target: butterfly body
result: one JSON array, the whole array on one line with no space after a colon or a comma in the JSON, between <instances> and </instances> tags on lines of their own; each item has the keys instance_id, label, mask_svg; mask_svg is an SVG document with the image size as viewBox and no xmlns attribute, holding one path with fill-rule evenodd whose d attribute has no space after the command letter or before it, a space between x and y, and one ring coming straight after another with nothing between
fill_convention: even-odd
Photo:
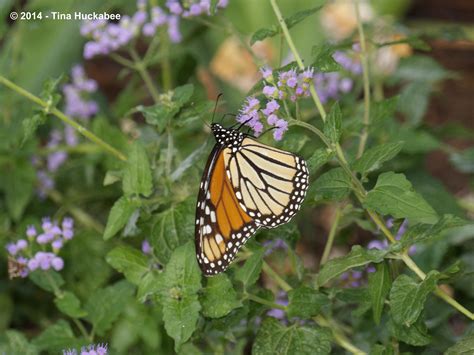
<instances>
[{"instance_id":1,"label":"butterfly body","mask_svg":"<svg viewBox=\"0 0 474 355\"><path fill-rule=\"evenodd\" d=\"M201 182L196 211L195 243L198 263L206 276L214 275L225 270L235 257L238 251L253 234L261 227L274 228L289 221L300 207L308 186L308 172L305 161L293 154L259 143L251 136L234 129L227 129L218 124L212 124L211 128L216 139L216 143L208 160Z\"/></svg>"}]
</instances>

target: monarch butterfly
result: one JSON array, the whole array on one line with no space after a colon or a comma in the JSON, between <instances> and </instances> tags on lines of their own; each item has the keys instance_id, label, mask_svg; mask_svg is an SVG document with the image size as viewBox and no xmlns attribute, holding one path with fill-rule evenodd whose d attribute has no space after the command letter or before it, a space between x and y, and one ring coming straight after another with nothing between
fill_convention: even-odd
<instances>
[{"instance_id":1,"label":"monarch butterfly","mask_svg":"<svg viewBox=\"0 0 474 355\"><path fill-rule=\"evenodd\" d=\"M207 276L215 275L226 270L246 241L261 227L274 228L289 221L300 208L308 187L308 171L306 161L291 153L265 145L255 140L253 136L240 132L239 129L225 128L220 124L212 123L211 127L216 143L208 159L202 178L196 207L195 238L197 260L202 272Z\"/></svg>"}]
</instances>

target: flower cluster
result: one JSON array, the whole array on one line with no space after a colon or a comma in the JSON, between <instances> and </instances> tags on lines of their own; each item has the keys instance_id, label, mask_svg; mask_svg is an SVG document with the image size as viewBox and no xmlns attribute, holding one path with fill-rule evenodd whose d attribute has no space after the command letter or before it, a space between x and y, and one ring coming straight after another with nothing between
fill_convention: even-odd
<instances>
[{"instance_id":1,"label":"flower cluster","mask_svg":"<svg viewBox=\"0 0 474 355\"><path fill-rule=\"evenodd\" d=\"M89 95L97 91L98 86L96 81L87 77L85 73L84 68L80 65L75 65L71 71L71 76L72 82L63 86L63 91L65 99L65 106L64 110L66 114L72 117L82 119L87 119L96 114L98 110L98 106L96 102L88 98Z\"/></svg>"},{"instance_id":2,"label":"flower cluster","mask_svg":"<svg viewBox=\"0 0 474 355\"><path fill-rule=\"evenodd\" d=\"M285 250L289 249L287 244L283 239L277 238L277 239L265 241L262 245L266 248L265 252L265 256L267 256L271 254L275 251L279 249L281 250Z\"/></svg>"},{"instance_id":3,"label":"flower cluster","mask_svg":"<svg viewBox=\"0 0 474 355\"><path fill-rule=\"evenodd\" d=\"M63 355L104 355L108 354L108 345L106 344L91 344L86 347L82 347L79 353L76 349L69 349L63 350Z\"/></svg>"},{"instance_id":4,"label":"flower cluster","mask_svg":"<svg viewBox=\"0 0 474 355\"><path fill-rule=\"evenodd\" d=\"M9 257L15 261L17 268L21 269L17 276L10 273L11 278L16 276L25 277L31 272L38 269L44 270L53 269L57 271L61 270L64 266L64 260L57 255L65 243L73 238L74 234L74 222L71 218L67 217L63 219L60 226L58 222L54 222L48 217L42 219L41 231L39 234L35 226L31 225L27 227L26 234L27 239L20 239L14 243L8 243L6 247Z\"/></svg>"},{"instance_id":5,"label":"flower cluster","mask_svg":"<svg viewBox=\"0 0 474 355\"><path fill-rule=\"evenodd\" d=\"M376 239L369 242L367 246L368 249L376 249L383 250L388 248L388 243L386 239L382 241ZM408 221L409 220L405 219L400 226L398 230L395 235L395 240L400 240L402 236L406 233L408 226ZM387 220L386 225L388 228L392 228L394 226L394 222L391 218ZM411 256L412 255L416 252L416 246L414 245L409 248L408 252Z\"/></svg>"},{"instance_id":6,"label":"flower cluster","mask_svg":"<svg viewBox=\"0 0 474 355\"><path fill-rule=\"evenodd\" d=\"M128 44L142 34L148 37L154 36L158 28L166 28L171 42L178 43L182 40L182 35L180 29L180 17L186 18L204 15L211 15L210 11L211 7L211 0L189 1L183 2L176 0L168 0L166 3L166 10L156 5L147 12L147 2L143 0L138 0L137 5L137 12L131 16L123 16L118 23L109 23L103 20L86 21L81 28L81 35L90 40L85 44L83 54L85 59L90 59L96 56L109 54ZM228 0L219 0L217 4L217 8L225 8L228 4Z\"/></svg>"},{"instance_id":7,"label":"flower cluster","mask_svg":"<svg viewBox=\"0 0 474 355\"><path fill-rule=\"evenodd\" d=\"M286 314L284 310L277 308L272 308L274 309L270 309L267 313L267 315L277 319L284 323L286 322ZM288 306L288 296L286 292L282 291L280 291L277 295L276 300L275 298L275 303L284 306Z\"/></svg>"}]
</instances>

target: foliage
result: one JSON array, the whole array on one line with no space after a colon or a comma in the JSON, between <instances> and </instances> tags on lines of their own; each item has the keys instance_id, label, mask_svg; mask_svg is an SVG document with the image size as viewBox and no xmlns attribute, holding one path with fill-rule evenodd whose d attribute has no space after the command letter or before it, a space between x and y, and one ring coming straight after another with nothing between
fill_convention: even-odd
<instances>
[{"instance_id":1,"label":"foliage","mask_svg":"<svg viewBox=\"0 0 474 355\"><path fill-rule=\"evenodd\" d=\"M109 23L93 35L73 21L12 21L0 25L0 170L0 270L0 354L56 353L107 342L111 354L170 354L343 354L348 352L367 354L425 353L470 354L474 351L472 322L474 269L472 186L474 150L447 144L443 130L424 123L433 95L442 95L440 83L456 76L425 52L430 46L423 35L378 16L334 41L332 32L315 31L315 22L324 30L337 3L309 2L287 15L288 1L280 18L277 2L249 4L246 10L237 2L211 1L208 11L193 1L138 1L137 7L124 0L92 1L86 5L68 0L56 5L58 11L114 12L132 15L129 20ZM204 278L196 260L194 239L196 198L201 175L214 142L205 124L219 122L221 112L234 112L246 102L237 120L256 114L262 128L277 128L279 135L262 134L260 142L296 153L307 161L311 184L301 210L292 222L274 229L259 228L224 274ZM453 169L471 183L455 194L425 168L426 157L438 149L446 153ZM25 1L21 8L43 12L54 4L51 0ZM63 227L68 215L75 221L74 239L63 246L61 241L72 238ZM19 10L12 0L0 4L1 16ZM472 139L473 132L464 127L450 128ZM101 42L99 37L116 31L123 35ZM237 122L227 114L220 123L229 127ZM367 54L360 47L361 30L365 32ZM35 252L51 258L33 264ZM263 67L261 80L256 82L258 66ZM223 101L212 101L222 91ZM55 255L63 264L54 266Z\"/></svg>"}]
</instances>

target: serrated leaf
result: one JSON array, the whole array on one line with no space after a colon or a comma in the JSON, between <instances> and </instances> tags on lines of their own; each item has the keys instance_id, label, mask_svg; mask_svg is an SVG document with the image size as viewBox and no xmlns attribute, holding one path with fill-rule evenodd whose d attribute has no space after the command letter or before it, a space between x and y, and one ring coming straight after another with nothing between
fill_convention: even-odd
<instances>
[{"instance_id":1,"label":"serrated leaf","mask_svg":"<svg viewBox=\"0 0 474 355\"><path fill-rule=\"evenodd\" d=\"M126 195L143 195L147 197L152 193L152 179L151 170L146 151L140 142L136 141L131 144L129 151L128 159L124 168L123 179L123 190Z\"/></svg>"},{"instance_id":2,"label":"serrated leaf","mask_svg":"<svg viewBox=\"0 0 474 355\"><path fill-rule=\"evenodd\" d=\"M370 273L368 277L368 288L370 296L372 306L374 322L379 325L386 297L389 293L392 283L389 269L388 265L384 262L375 265L376 270L374 273Z\"/></svg>"},{"instance_id":3,"label":"serrated leaf","mask_svg":"<svg viewBox=\"0 0 474 355\"><path fill-rule=\"evenodd\" d=\"M39 354L39 349L34 345L29 343L28 340L23 333L13 330L7 330L4 334L6 340L6 344L0 343L0 351L2 354L15 355L35 355Z\"/></svg>"},{"instance_id":4,"label":"serrated leaf","mask_svg":"<svg viewBox=\"0 0 474 355\"><path fill-rule=\"evenodd\" d=\"M235 279L242 282L245 288L249 288L251 286L259 279L262 267L263 261L264 249L260 249L255 251L254 251L252 255L246 260L245 264L236 271L235 275Z\"/></svg>"},{"instance_id":5,"label":"serrated leaf","mask_svg":"<svg viewBox=\"0 0 474 355\"><path fill-rule=\"evenodd\" d=\"M88 312L87 320L92 323L97 334L102 335L111 328L113 324L118 318L133 295L134 288L131 284L124 280L123 280L105 288L95 290L89 298L85 306L85 310Z\"/></svg>"},{"instance_id":6,"label":"serrated leaf","mask_svg":"<svg viewBox=\"0 0 474 355\"><path fill-rule=\"evenodd\" d=\"M457 341L455 345L451 347L446 350L445 355L468 355L473 353L474 349L474 333L470 333L472 334L467 334L465 337L460 340Z\"/></svg>"},{"instance_id":7,"label":"serrated leaf","mask_svg":"<svg viewBox=\"0 0 474 355\"><path fill-rule=\"evenodd\" d=\"M389 322L389 326L388 327L392 336L405 343L410 345L417 346L423 346L428 345L431 341L431 336L427 333L427 329L424 321L420 318L417 322L409 327L395 323L393 320Z\"/></svg>"},{"instance_id":8,"label":"serrated leaf","mask_svg":"<svg viewBox=\"0 0 474 355\"><path fill-rule=\"evenodd\" d=\"M383 163L392 159L400 152L403 146L403 142L394 142L392 143L388 143L376 146L364 152L361 158L354 162L353 167L355 171L365 175L366 174L372 171L380 169Z\"/></svg>"},{"instance_id":9,"label":"serrated leaf","mask_svg":"<svg viewBox=\"0 0 474 355\"><path fill-rule=\"evenodd\" d=\"M308 168L310 175L314 174L325 164L331 159L334 154L333 152L329 150L324 148L320 148L315 151L307 161Z\"/></svg>"},{"instance_id":10,"label":"serrated leaf","mask_svg":"<svg viewBox=\"0 0 474 355\"><path fill-rule=\"evenodd\" d=\"M202 308L202 314L207 317L214 318L220 318L230 313L234 309L240 305L240 303L237 298L237 294L233 287L233 286L226 274L220 274L213 277L207 278L207 285L203 290L203 294L200 300Z\"/></svg>"},{"instance_id":11,"label":"serrated leaf","mask_svg":"<svg viewBox=\"0 0 474 355\"><path fill-rule=\"evenodd\" d=\"M103 239L107 240L111 238L127 224L129 219L137 208L137 203L128 198L129 197L121 196L115 203L110 211L109 215L105 229Z\"/></svg>"},{"instance_id":12,"label":"serrated leaf","mask_svg":"<svg viewBox=\"0 0 474 355\"><path fill-rule=\"evenodd\" d=\"M401 243L404 247L408 247L416 243L422 242L430 239L434 239L444 232L450 229L467 225L469 222L465 220L455 216L451 215L444 215L434 224L419 224L409 227L408 231L402 236Z\"/></svg>"},{"instance_id":13,"label":"serrated leaf","mask_svg":"<svg viewBox=\"0 0 474 355\"><path fill-rule=\"evenodd\" d=\"M318 285L322 286L332 279L352 268L365 265L371 263L378 263L382 261L387 252L388 251L373 249L367 250L355 244L347 255L329 260L320 270L318 276Z\"/></svg>"},{"instance_id":14,"label":"serrated leaf","mask_svg":"<svg viewBox=\"0 0 474 355\"><path fill-rule=\"evenodd\" d=\"M150 270L147 256L142 253L141 251L129 246L122 245L115 248L106 255L106 260L113 268L122 273L128 281L136 285L140 285L144 277Z\"/></svg>"},{"instance_id":15,"label":"serrated leaf","mask_svg":"<svg viewBox=\"0 0 474 355\"><path fill-rule=\"evenodd\" d=\"M54 301L58 309L63 313L73 318L78 318L85 317L88 313L82 309L80 301L75 294L69 291L65 291L60 295L57 296Z\"/></svg>"},{"instance_id":16,"label":"serrated leaf","mask_svg":"<svg viewBox=\"0 0 474 355\"><path fill-rule=\"evenodd\" d=\"M350 179L342 168L334 168L323 174L314 182L316 195L316 200L333 200L338 201L342 200L347 197L350 193L352 187Z\"/></svg>"},{"instance_id":17,"label":"serrated leaf","mask_svg":"<svg viewBox=\"0 0 474 355\"><path fill-rule=\"evenodd\" d=\"M175 351L178 352L180 348L191 336L196 328L201 306L199 302L197 293L201 288L201 273L196 260L194 244L190 241L174 250L165 269L160 280L159 291L160 299L163 309L163 318L167 334L175 340Z\"/></svg>"},{"instance_id":18,"label":"serrated leaf","mask_svg":"<svg viewBox=\"0 0 474 355\"><path fill-rule=\"evenodd\" d=\"M387 172L380 175L374 188L368 193L364 202L365 207L376 211L384 215L390 215L395 218L407 218L412 222L418 222L435 223L438 218L437 214L433 209L424 199L421 195L415 192L411 184L406 178L404 174L397 174L393 172Z\"/></svg>"},{"instance_id":19,"label":"serrated leaf","mask_svg":"<svg viewBox=\"0 0 474 355\"><path fill-rule=\"evenodd\" d=\"M428 107L429 99L432 90L431 85L425 82L412 82L404 87L400 92L399 111L403 113L407 119L407 121L413 126L417 126L422 123L422 119L425 114Z\"/></svg>"},{"instance_id":20,"label":"serrated leaf","mask_svg":"<svg viewBox=\"0 0 474 355\"><path fill-rule=\"evenodd\" d=\"M336 48L330 44L326 43L325 44L317 45L312 47L311 58L312 56L312 62L311 66L315 68L319 72L333 72L338 71L342 69L342 67L333 57L334 51L335 53Z\"/></svg>"},{"instance_id":21,"label":"serrated leaf","mask_svg":"<svg viewBox=\"0 0 474 355\"><path fill-rule=\"evenodd\" d=\"M403 126L399 131L397 135L393 138L404 142L404 145L402 151L411 154L420 153L424 153L432 151L439 148L441 143L438 139L431 134L424 130L415 130L411 128Z\"/></svg>"},{"instance_id":22,"label":"serrated leaf","mask_svg":"<svg viewBox=\"0 0 474 355\"><path fill-rule=\"evenodd\" d=\"M194 218L189 216L194 216L195 201L191 198L186 200L169 208L169 209L154 216L150 222L150 231L151 237L150 241L154 249L157 259L163 264L167 264L173 250L194 238Z\"/></svg>"},{"instance_id":23,"label":"serrated leaf","mask_svg":"<svg viewBox=\"0 0 474 355\"><path fill-rule=\"evenodd\" d=\"M173 101L175 101L180 108L190 100L194 92L194 85L192 84L185 84L174 89L173 96Z\"/></svg>"},{"instance_id":24,"label":"serrated leaf","mask_svg":"<svg viewBox=\"0 0 474 355\"><path fill-rule=\"evenodd\" d=\"M57 272L53 270L43 271L45 270L36 270L31 272L28 277L38 286L43 289L49 292L54 292L55 290L51 282L51 279L57 287L61 287L65 282L61 275Z\"/></svg>"},{"instance_id":25,"label":"serrated leaf","mask_svg":"<svg viewBox=\"0 0 474 355\"><path fill-rule=\"evenodd\" d=\"M342 132L342 114L338 103L333 104L324 124L324 133L329 139L332 144L338 143Z\"/></svg>"},{"instance_id":26,"label":"serrated leaf","mask_svg":"<svg viewBox=\"0 0 474 355\"><path fill-rule=\"evenodd\" d=\"M399 96L394 96L389 98L379 101L371 103L370 111L371 121L371 127L382 126L387 120L389 118L393 117L396 111L398 106Z\"/></svg>"},{"instance_id":27,"label":"serrated leaf","mask_svg":"<svg viewBox=\"0 0 474 355\"><path fill-rule=\"evenodd\" d=\"M422 282L418 283L416 282L410 277L406 275L400 275L393 283L390 293L390 305L392 318L397 324L401 324L406 326L410 326L417 321L423 310L426 299L431 292L435 290L439 277L439 273L436 271L431 271Z\"/></svg>"},{"instance_id":28,"label":"serrated leaf","mask_svg":"<svg viewBox=\"0 0 474 355\"><path fill-rule=\"evenodd\" d=\"M64 320L60 320L52 325L46 328L40 335L33 339L32 344L36 346L39 350L43 351L47 351L49 353L61 353L63 349L72 347L76 347L79 342L79 340L75 338L74 334L68 322Z\"/></svg>"},{"instance_id":29,"label":"serrated leaf","mask_svg":"<svg viewBox=\"0 0 474 355\"><path fill-rule=\"evenodd\" d=\"M293 325L287 328L277 320L270 317L265 320L259 330L252 348L252 354L257 355L277 354L280 355L291 355L295 354L302 355L318 355L329 354L331 351L331 335L325 328L315 328Z\"/></svg>"},{"instance_id":30,"label":"serrated leaf","mask_svg":"<svg viewBox=\"0 0 474 355\"><path fill-rule=\"evenodd\" d=\"M305 19L307 17L321 9L322 5L309 9L300 11L284 19L285 22L288 28L289 29ZM262 28L256 31L252 36L250 42L251 47L255 43L263 40L267 38L271 38L280 33L280 27L275 25L270 28Z\"/></svg>"},{"instance_id":31,"label":"serrated leaf","mask_svg":"<svg viewBox=\"0 0 474 355\"><path fill-rule=\"evenodd\" d=\"M297 317L304 319L307 319L319 314L321 307L329 304L330 302L327 296L311 288L304 286L298 288L290 290L288 294L289 302L287 310L287 314L288 318Z\"/></svg>"},{"instance_id":32,"label":"serrated leaf","mask_svg":"<svg viewBox=\"0 0 474 355\"><path fill-rule=\"evenodd\" d=\"M250 40L250 44L251 46L257 42L260 41L264 40L264 39L273 37L279 33L277 28L261 28L256 31L256 32L252 34L252 36Z\"/></svg>"},{"instance_id":33,"label":"serrated leaf","mask_svg":"<svg viewBox=\"0 0 474 355\"><path fill-rule=\"evenodd\" d=\"M22 139L22 144L23 144L34 135L39 126L43 125L46 121L47 117L46 115L37 113L38 114L36 114L29 118L24 119L22 123L24 134L23 141Z\"/></svg>"}]
</instances>

